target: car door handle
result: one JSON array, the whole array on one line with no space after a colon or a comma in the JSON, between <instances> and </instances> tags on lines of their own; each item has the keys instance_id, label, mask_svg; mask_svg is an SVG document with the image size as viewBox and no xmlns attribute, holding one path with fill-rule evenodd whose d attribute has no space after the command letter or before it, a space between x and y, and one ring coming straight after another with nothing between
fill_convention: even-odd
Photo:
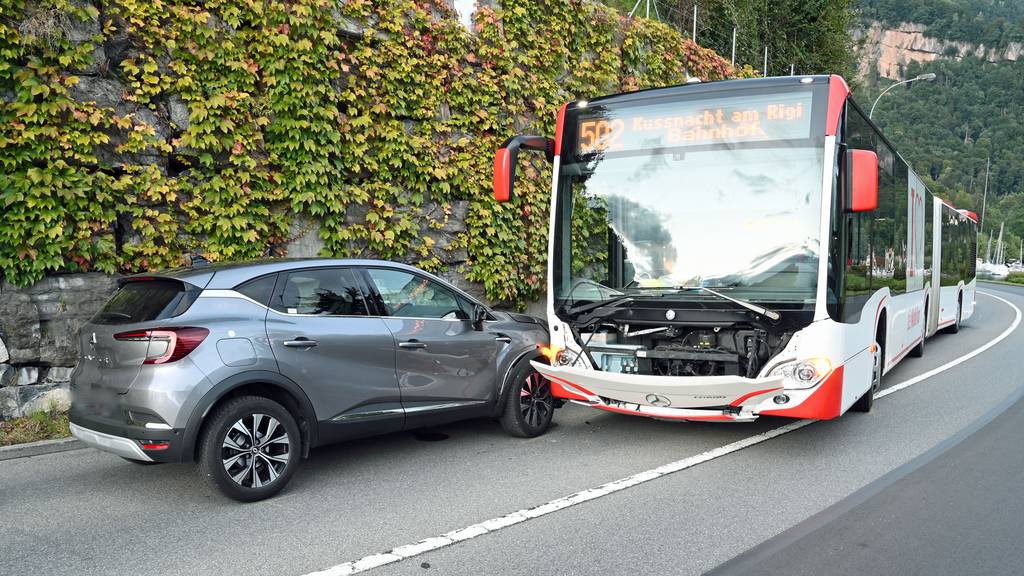
<instances>
[{"instance_id":1,"label":"car door handle","mask_svg":"<svg viewBox=\"0 0 1024 576\"><path fill-rule=\"evenodd\" d=\"M419 349L426 348L428 344L412 340L414 341L401 342L397 345L401 348L408 349Z\"/></svg>"},{"instance_id":2,"label":"car door handle","mask_svg":"<svg viewBox=\"0 0 1024 576\"><path fill-rule=\"evenodd\" d=\"M284 341L283 344L285 347L302 348L309 348L317 346L318 342L314 340L304 339L298 339L294 340Z\"/></svg>"},{"instance_id":3,"label":"car door handle","mask_svg":"<svg viewBox=\"0 0 1024 576\"><path fill-rule=\"evenodd\" d=\"M511 343L512 341L511 337L505 336L497 336L499 337L495 337L495 341L506 343Z\"/></svg>"}]
</instances>

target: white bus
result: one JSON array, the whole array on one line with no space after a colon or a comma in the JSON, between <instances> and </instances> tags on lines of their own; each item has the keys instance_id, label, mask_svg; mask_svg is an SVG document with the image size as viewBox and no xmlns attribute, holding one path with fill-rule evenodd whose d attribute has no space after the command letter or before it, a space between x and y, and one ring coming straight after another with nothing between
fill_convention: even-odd
<instances>
[{"instance_id":1,"label":"white bus","mask_svg":"<svg viewBox=\"0 0 1024 576\"><path fill-rule=\"evenodd\" d=\"M524 135L509 139L495 154L494 195L504 202L513 196L517 155L521 149L545 151L553 164L547 306L551 343L544 351L551 365L534 364L550 381L553 396L603 410L665 419L749 422L761 415L830 419L851 410L868 411L883 376L905 357L923 355L926 338L942 328L954 332L973 314L975 297L976 216L935 198L850 96L846 81L835 75L737 80L654 89L569 103L559 111L555 139Z\"/></svg>"}]
</instances>

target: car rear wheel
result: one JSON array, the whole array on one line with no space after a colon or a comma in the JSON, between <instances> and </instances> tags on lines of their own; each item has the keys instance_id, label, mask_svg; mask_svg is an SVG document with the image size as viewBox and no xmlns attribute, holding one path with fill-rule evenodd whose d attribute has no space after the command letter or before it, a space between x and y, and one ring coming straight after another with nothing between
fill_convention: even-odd
<instances>
[{"instance_id":1,"label":"car rear wheel","mask_svg":"<svg viewBox=\"0 0 1024 576\"><path fill-rule=\"evenodd\" d=\"M549 382L527 362L516 370L511 383L512 388L508 393L505 407L500 419L503 429L510 435L527 438L539 436L548 430L551 424L555 405Z\"/></svg>"},{"instance_id":2,"label":"car rear wheel","mask_svg":"<svg viewBox=\"0 0 1024 576\"><path fill-rule=\"evenodd\" d=\"M200 474L214 487L230 498L246 503L271 497L283 489L294 474L300 462L300 433L294 418L283 406L266 398L254 396L244 396L231 400L218 408L212 415L201 439L199 458Z\"/></svg>"}]
</instances>

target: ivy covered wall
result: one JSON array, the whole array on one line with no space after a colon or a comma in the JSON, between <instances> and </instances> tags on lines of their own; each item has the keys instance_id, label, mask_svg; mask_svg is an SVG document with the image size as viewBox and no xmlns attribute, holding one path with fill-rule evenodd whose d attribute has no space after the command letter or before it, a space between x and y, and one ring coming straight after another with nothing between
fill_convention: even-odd
<instances>
[{"instance_id":1,"label":"ivy covered wall","mask_svg":"<svg viewBox=\"0 0 1024 576\"><path fill-rule=\"evenodd\" d=\"M188 253L199 252L213 261L284 255L294 238L312 230L322 255L398 259L472 282L487 299L521 306L543 292L550 174L542 162L526 167L514 201L500 206L490 200L492 151L508 136L524 131L552 135L557 107L571 99L683 82L688 74L710 80L734 75L727 61L652 20L625 20L612 9L584 0L512 0L480 3L468 31L445 0L0 0L0 268L5 281L22 287L56 271L128 272L178 266Z\"/></svg>"}]
</instances>

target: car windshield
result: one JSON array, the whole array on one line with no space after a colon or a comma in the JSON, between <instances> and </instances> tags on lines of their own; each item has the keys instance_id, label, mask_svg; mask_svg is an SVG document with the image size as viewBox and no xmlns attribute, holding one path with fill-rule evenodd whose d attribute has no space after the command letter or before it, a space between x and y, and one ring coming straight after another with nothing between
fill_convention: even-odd
<instances>
[{"instance_id":1,"label":"car windshield","mask_svg":"<svg viewBox=\"0 0 1024 576\"><path fill-rule=\"evenodd\" d=\"M555 250L556 295L565 303L606 299L622 293L696 293L679 289L703 286L728 289L744 299L787 302L812 302L816 292L820 246L821 190L824 148L814 138L754 139L742 137L702 146L663 146L625 143L618 152L608 149L596 154L584 154L562 165L559 174L559 208L555 219L559 235ZM621 139L631 136L627 128Z\"/></svg>"}]
</instances>

